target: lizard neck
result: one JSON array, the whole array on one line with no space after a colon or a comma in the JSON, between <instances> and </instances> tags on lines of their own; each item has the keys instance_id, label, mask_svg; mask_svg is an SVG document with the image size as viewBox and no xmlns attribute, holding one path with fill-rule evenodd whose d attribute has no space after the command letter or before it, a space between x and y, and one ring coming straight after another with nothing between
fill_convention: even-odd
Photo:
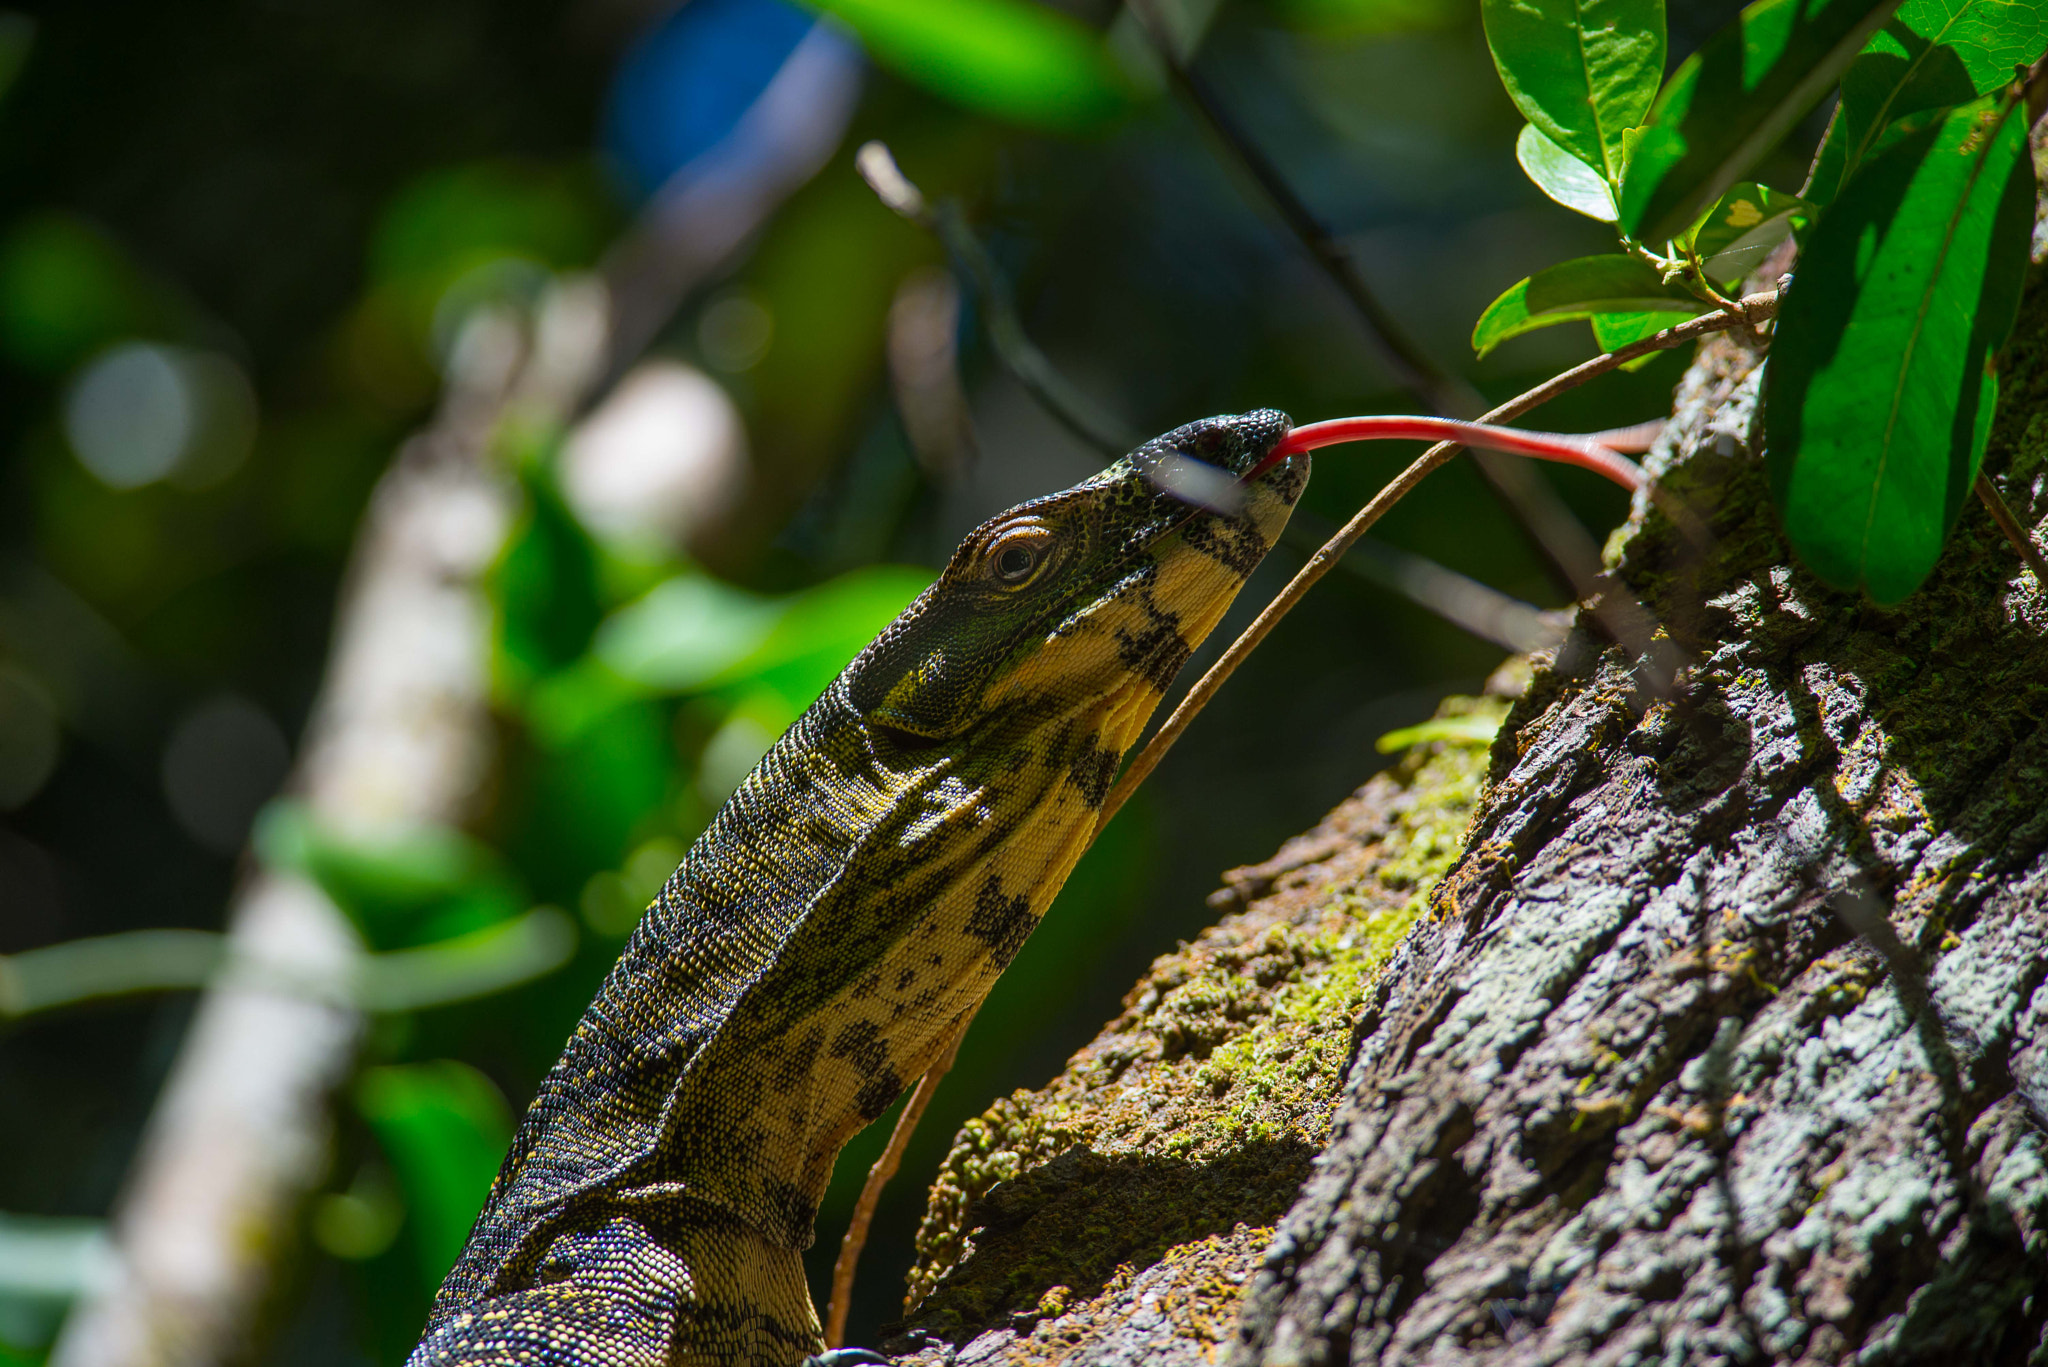
<instances>
[{"instance_id":1,"label":"lizard neck","mask_svg":"<svg viewBox=\"0 0 2048 1367\"><path fill-rule=\"evenodd\" d=\"M1143 684L1096 701L1082 712L1001 715L968 746L895 759L849 714L819 720L818 733L788 755L772 755L759 772L765 790L808 791L803 842L837 846L836 870L773 915L775 948L722 1008L718 1030L677 1083L665 1118L671 1171L775 1238L804 1248L840 1148L928 1068L1013 959L1086 847L1114 766L1157 701L1158 692ZM672 947L706 927L703 892L656 907ZM827 830L818 825L821 805L834 808Z\"/></svg>"},{"instance_id":2,"label":"lizard neck","mask_svg":"<svg viewBox=\"0 0 2048 1367\"><path fill-rule=\"evenodd\" d=\"M1140 683L1075 712L1011 708L970 746L924 756L895 754L830 692L772 750L698 841L633 934L522 1123L467 1251L441 1291L436 1316L534 1280L559 1228L599 1207L645 1211L676 1202L722 1212L770 1246L799 1251L812 1241L815 1215L840 1147L922 1073L1014 956L1085 848L1115 765L1158 700L1157 689Z\"/></svg>"}]
</instances>

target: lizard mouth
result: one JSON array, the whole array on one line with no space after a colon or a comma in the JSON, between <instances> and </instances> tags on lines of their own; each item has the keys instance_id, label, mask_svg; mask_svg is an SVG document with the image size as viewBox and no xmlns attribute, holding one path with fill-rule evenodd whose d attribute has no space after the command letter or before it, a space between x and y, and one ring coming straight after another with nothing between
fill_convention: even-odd
<instances>
[{"instance_id":1,"label":"lizard mouth","mask_svg":"<svg viewBox=\"0 0 2048 1367\"><path fill-rule=\"evenodd\" d=\"M1268 454L1242 476L1178 450L1141 448L1130 457L1139 474L1157 490L1195 510L1228 517L1241 516L1249 500L1248 488L1290 457L1286 454Z\"/></svg>"},{"instance_id":2,"label":"lizard mouth","mask_svg":"<svg viewBox=\"0 0 2048 1367\"><path fill-rule=\"evenodd\" d=\"M1130 466L1151 488L1192 510L1227 517L1242 517L1252 496L1250 486L1277 464L1271 455L1292 428L1287 415L1268 409L1229 418L1210 419L1184 426L1135 448L1127 458Z\"/></svg>"}]
</instances>

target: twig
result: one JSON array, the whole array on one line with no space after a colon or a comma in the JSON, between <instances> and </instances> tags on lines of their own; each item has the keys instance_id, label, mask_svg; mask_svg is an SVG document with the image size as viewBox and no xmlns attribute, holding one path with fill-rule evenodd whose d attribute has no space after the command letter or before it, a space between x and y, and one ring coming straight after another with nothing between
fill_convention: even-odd
<instances>
[{"instance_id":1,"label":"twig","mask_svg":"<svg viewBox=\"0 0 2048 1367\"><path fill-rule=\"evenodd\" d=\"M1019 383L1077 438L1114 458L1136 447L1142 439L1109 415L1063 375L1024 330L1008 286L980 241L968 228L958 205L949 201L938 206L932 226L949 251L973 279L986 305L986 333L1001 359Z\"/></svg>"},{"instance_id":2,"label":"twig","mask_svg":"<svg viewBox=\"0 0 2048 1367\"><path fill-rule=\"evenodd\" d=\"M1987 475L1980 470L1975 481L1975 490L1996 524L2034 576L2038 587L2048 591L2048 563L2026 529L2019 522Z\"/></svg>"},{"instance_id":3,"label":"twig","mask_svg":"<svg viewBox=\"0 0 2048 1367\"><path fill-rule=\"evenodd\" d=\"M984 304L986 334L999 360L1030 396L1077 439L1114 460L1139 445L1142 438L1109 415L1062 374L1025 331L1007 282L955 203L948 201L934 207L898 166L886 144L871 139L855 155L855 168L887 208L937 235L957 265L973 283Z\"/></svg>"},{"instance_id":4,"label":"twig","mask_svg":"<svg viewBox=\"0 0 2048 1367\"><path fill-rule=\"evenodd\" d=\"M1106 800L1095 829L1098 834L1161 760L1168 749L1231 674L1309 590L1384 513L1461 448L1450 442L1431 447L1386 486L1320 549L1199 680L1124 771ZM1642 355L1681 345L1714 332L1763 322L1776 314L1779 294L1773 291L1743 297L1732 310L1704 315L1574 367L1484 415L1483 422L1509 422L1563 393Z\"/></svg>"},{"instance_id":5,"label":"twig","mask_svg":"<svg viewBox=\"0 0 2048 1367\"><path fill-rule=\"evenodd\" d=\"M1361 539L1340 562L1347 571L1373 585L1399 594L1467 633L1515 654L1553 647L1562 640L1563 613L1545 611L1426 558L1377 540ZM1312 531L1303 525L1312 515L1297 509L1282 539L1306 559L1334 530L1334 525L1315 518L1321 529Z\"/></svg>"},{"instance_id":6,"label":"twig","mask_svg":"<svg viewBox=\"0 0 2048 1367\"><path fill-rule=\"evenodd\" d=\"M1400 384L1435 411L1451 416L1467 416L1484 407L1482 397L1465 382L1443 371L1403 330L1370 288L1340 241L1322 224L1209 84L1183 59L1150 0L1132 0L1129 7L1157 51L1171 79L1209 129L1259 187L1291 231L1357 312L1377 352Z\"/></svg>"},{"instance_id":7,"label":"twig","mask_svg":"<svg viewBox=\"0 0 2048 1367\"><path fill-rule=\"evenodd\" d=\"M942 1056L923 1075L893 1128L885 1149L872 1165L857 1200L834 1265L832 1285L825 1326L825 1344L828 1349L843 1347L856 1269L883 1191L896 1172L910 1141L942 1079L951 1068L974 1015L971 1011L956 1029Z\"/></svg>"}]
</instances>

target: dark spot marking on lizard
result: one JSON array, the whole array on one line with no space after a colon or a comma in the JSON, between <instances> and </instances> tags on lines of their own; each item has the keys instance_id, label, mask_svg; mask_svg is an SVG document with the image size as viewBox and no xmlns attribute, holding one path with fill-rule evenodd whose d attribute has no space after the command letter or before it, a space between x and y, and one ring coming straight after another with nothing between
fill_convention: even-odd
<instances>
[{"instance_id":1,"label":"dark spot marking on lizard","mask_svg":"<svg viewBox=\"0 0 2048 1367\"><path fill-rule=\"evenodd\" d=\"M992 855L1004 845L1014 833L1015 822L997 822L982 838L975 847L973 853L975 860L983 860Z\"/></svg>"},{"instance_id":2,"label":"dark spot marking on lizard","mask_svg":"<svg viewBox=\"0 0 2048 1367\"><path fill-rule=\"evenodd\" d=\"M855 1099L858 1111L865 1120L872 1121L880 1117L894 1102L903 1090L905 1084L892 1067L885 1067L861 1088Z\"/></svg>"},{"instance_id":3,"label":"dark spot marking on lizard","mask_svg":"<svg viewBox=\"0 0 2048 1367\"><path fill-rule=\"evenodd\" d=\"M889 1066L889 1050L878 1026L870 1021L858 1021L843 1027L834 1038L831 1047L831 1057L848 1060L861 1076L871 1078Z\"/></svg>"},{"instance_id":4,"label":"dark spot marking on lizard","mask_svg":"<svg viewBox=\"0 0 2048 1367\"><path fill-rule=\"evenodd\" d=\"M900 995L917 979L917 969L907 967L900 970L896 978L893 990Z\"/></svg>"},{"instance_id":5,"label":"dark spot marking on lizard","mask_svg":"<svg viewBox=\"0 0 2048 1367\"><path fill-rule=\"evenodd\" d=\"M773 1082L777 1090L786 1092L793 1088L811 1071L824 1044L824 1033L822 1027L814 1026L784 1052L783 1058L773 1074Z\"/></svg>"},{"instance_id":6,"label":"dark spot marking on lizard","mask_svg":"<svg viewBox=\"0 0 2048 1367\"><path fill-rule=\"evenodd\" d=\"M1072 717L1064 717L1044 740L1044 756L1051 767L1058 767L1062 756L1071 750L1076 741L1077 724Z\"/></svg>"},{"instance_id":7,"label":"dark spot marking on lizard","mask_svg":"<svg viewBox=\"0 0 2048 1367\"><path fill-rule=\"evenodd\" d=\"M796 1239L798 1248L808 1246L815 1225L816 1207L795 1184L779 1179L768 1182L763 1189L763 1195L770 1210Z\"/></svg>"},{"instance_id":8,"label":"dark spot marking on lizard","mask_svg":"<svg viewBox=\"0 0 2048 1367\"><path fill-rule=\"evenodd\" d=\"M1088 749L1074 760L1069 772L1089 809L1099 810L1105 802L1120 759L1118 752L1097 746Z\"/></svg>"},{"instance_id":9,"label":"dark spot marking on lizard","mask_svg":"<svg viewBox=\"0 0 2048 1367\"><path fill-rule=\"evenodd\" d=\"M1243 522L1216 518L1192 519L1182 532L1187 545L1222 564L1242 577L1248 577L1264 557L1267 549L1265 541L1255 529Z\"/></svg>"},{"instance_id":10,"label":"dark spot marking on lizard","mask_svg":"<svg viewBox=\"0 0 2048 1367\"><path fill-rule=\"evenodd\" d=\"M1026 896L1005 897L999 876L991 875L977 895L976 902L966 924L967 931L988 945L991 959L999 968L1006 967L1020 949L1036 924Z\"/></svg>"},{"instance_id":11,"label":"dark spot marking on lizard","mask_svg":"<svg viewBox=\"0 0 2048 1367\"><path fill-rule=\"evenodd\" d=\"M1115 632L1120 657L1124 664L1163 694L1192 654L1191 649L1179 634L1176 623L1171 615L1154 616L1144 627L1135 630L1119 627Z\"/></svg>"}]
</instances>

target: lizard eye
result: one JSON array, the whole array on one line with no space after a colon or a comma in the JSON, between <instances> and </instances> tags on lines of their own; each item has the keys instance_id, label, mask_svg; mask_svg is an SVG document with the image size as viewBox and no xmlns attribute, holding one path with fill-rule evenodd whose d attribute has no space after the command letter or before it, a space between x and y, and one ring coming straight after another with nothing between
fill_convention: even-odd
<instances>
[{"instance_id":1,"label":"lizard eye","mask_svg":"<svg viewBox=\"0 0 2048 1367\"><path fill-rule=\"evenodd\" d=\"M995 569L998 577L1008 582L1016 582L1027 578L1037 565L1037 552L1035 547L1024 545L1011 545L1002 549L996 558Z\"/></svg>"},{"instance_id":2,"label":"lizard eye","mask_svg":"<svg viewBox=\"0 0 2048 1367\"><path fill-rule=\"evenodd\" d=\"M1002 586L1011 589L1020 588L1034 580L1045 564L1053 532L1042 524L1034 522L1004 530L991 540L983 555L983 563L988 574Z\"/></svg>"}]
</instances>

